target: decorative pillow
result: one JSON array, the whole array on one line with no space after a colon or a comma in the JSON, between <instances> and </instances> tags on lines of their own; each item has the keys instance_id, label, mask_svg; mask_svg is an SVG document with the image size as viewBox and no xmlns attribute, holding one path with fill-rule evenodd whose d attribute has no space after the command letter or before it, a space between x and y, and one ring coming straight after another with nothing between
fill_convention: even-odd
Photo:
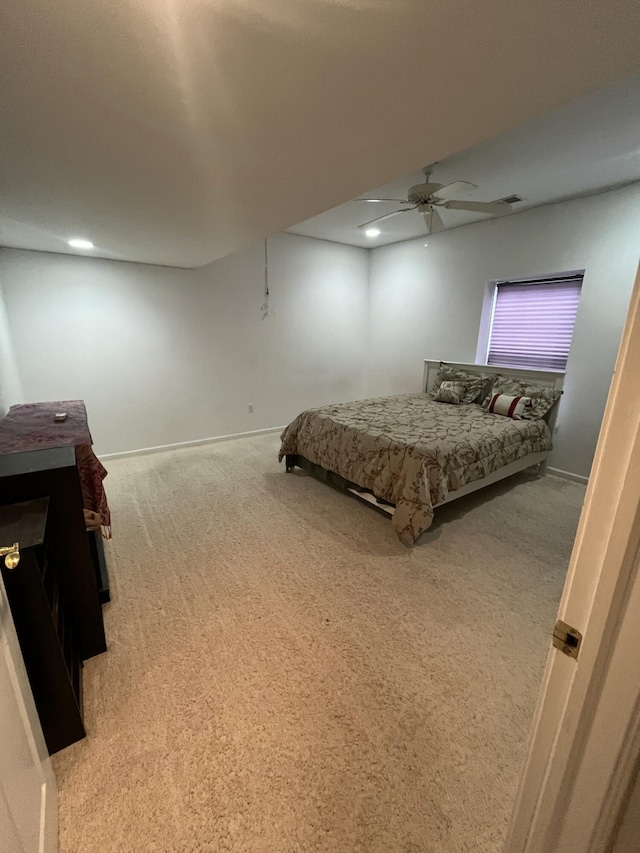
<instances>
[{"instance_id":1,"label":"decorative pillow","mask_svg":"<svg viewBox=\"0 0 640 853\"><path fill-rule=\"evenodd\" d=\"M444 380L440 385L434 397L434 401L452 404L460 404L467 389L467 383L450 381Z\"/></svg>"},{"instance_id":2,"label":"decorative pillow","mask_svg":"<svg viewBox=\"0 0 640 853\"><path fill-rule=\"evenodd\" d=\"M550 387L537 385L516 378L503 375L496 375L492 389L482 403L483 408L487 408L495 394L514 396L527 397L531 398L531 407L527 407L521 417L525 419L542 419L549 413L561 395L561 391Z\"/></svg>"},{"instance_id":3,"label":"decorative pillow","mask_svg":"<svg viewBox=\"0 0 640 853\"><path fill-rule=\"evenodd\" d=\"M519 420L523 418L526 410L532 407L531 397L512 396L504 394L494 393L487 408L488 413L500 415Z\"/></svg>"},{"instance_id":4,"label":"decorative pillow","mask_svg":"<svg viewBox=\"0 0 640 853\"><path fill-rule=\"evenodd\" d=\"M432 386L430 394L435 398L440 386L444 381L465 383L466 387L461 400L462 403L472 403L480 401L486 390L486 385L487 379L483 374L456 368L440 361L440 367Z\"/></svg>"}]
</instances>

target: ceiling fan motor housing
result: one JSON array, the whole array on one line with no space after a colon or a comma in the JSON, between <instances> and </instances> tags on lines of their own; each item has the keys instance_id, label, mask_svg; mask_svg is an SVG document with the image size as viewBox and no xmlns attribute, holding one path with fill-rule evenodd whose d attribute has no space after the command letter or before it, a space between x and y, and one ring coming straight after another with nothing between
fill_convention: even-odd
<instances>
[{"instance_id":1,"label":"ceiling fan motor housing","mask_svg":"<svg viewBox=\"0 0 640 853\"><path fill-rule=\"evenodd\" d=\"M430 196L443 186L441 183L423 183L411 187L408 192L407 199L413 204L427 204Z\"/></svg>"}]
</instances>

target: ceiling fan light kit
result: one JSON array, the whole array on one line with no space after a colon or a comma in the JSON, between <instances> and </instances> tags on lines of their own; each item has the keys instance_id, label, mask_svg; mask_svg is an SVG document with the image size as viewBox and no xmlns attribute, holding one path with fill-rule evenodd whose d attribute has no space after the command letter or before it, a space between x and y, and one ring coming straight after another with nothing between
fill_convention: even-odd
<instances>
[{"instance_id":1,"label":"ceiling fan light kit","mask_svg":"<svg viewBox=\"0 0 640 853\"><path fill-rule=\"evenodd\" d=\"M434 165L423 167L426 182L409 187L406 199L354 199L370 203L395 202L406 206L363 223L357 227L369 236L369 232L377 229L371 227L398 215L417 210L423 217L429 234L444 230L445 225L437 208L474 212L494 216L504 215L512 211L511 204L502 199L491 202L482 202L468 201L455 197L470 193L477 189L476 185L467 181L455 181L445 185L430 181Z\"/></svg>"}]
</instances>

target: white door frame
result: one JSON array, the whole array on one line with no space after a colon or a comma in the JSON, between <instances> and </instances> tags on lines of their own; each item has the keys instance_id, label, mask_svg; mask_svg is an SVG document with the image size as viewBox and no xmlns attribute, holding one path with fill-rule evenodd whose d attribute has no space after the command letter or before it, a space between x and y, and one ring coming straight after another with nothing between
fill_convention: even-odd
<instances>
[{"instance_id":1,"label":"white door frame","mask_svg":"<svg viewBox=\"0 0 640 853\"><path fill-rule=\"evenodd\" d=\"M612 841L632 779L634 763L640 751L640 582L637 576L640 539L640 273L639 269L623 336L560 607L558 617L581 632L584 637L577 662L551 646L532 730L531 739L505 849L509 853L603 853Z\"/></svg>"}]
</instances>

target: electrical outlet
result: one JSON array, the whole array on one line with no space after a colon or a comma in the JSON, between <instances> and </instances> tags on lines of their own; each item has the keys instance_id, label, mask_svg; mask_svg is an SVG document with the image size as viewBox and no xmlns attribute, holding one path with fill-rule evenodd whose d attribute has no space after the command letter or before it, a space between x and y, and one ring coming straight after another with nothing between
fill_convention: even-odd
<instances>
[{"instance_id":1,"label":"electrical outlet","mask_svg":"<svg viewBox=\"0 0 640 853\"><path fill-rule=\"evenodd\" d=\"M248 407L248 411L249 413L253 413L254 412L254 408L253 404L249 404Z\"/></svg>"}]
</instances>

